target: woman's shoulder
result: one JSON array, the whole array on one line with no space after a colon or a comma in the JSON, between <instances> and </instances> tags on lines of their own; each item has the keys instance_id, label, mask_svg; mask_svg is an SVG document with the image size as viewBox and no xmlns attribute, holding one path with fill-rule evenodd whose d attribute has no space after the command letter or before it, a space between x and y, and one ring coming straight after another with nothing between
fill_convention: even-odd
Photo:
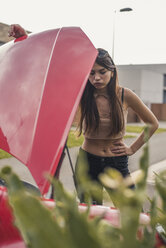
<instances>
[{"instance_id":1,"label":"woman's shoulder","mask_svg":"<svg viewBox=\"0 0 166 248\"><path fill-rule=\"evenodd\" d=\"M127 109L128 107L128 103L127 105L128 100L127 100L130 94L130 89L120 86L119 85L117 93L120 101L121 101L122 104L124 109Z\"/></svg>"},{"instance_id":2,"label":"woman's shoulder","mask_svg":"<svg viewBox=\"0 0 166 248\"><path fill-rule=\"evenodd\" d=\"M124 100L126 104L128 107L131 106L136 105L142 102L141 100L134 91L128 88L124 88Z\"/></svg>"},{"instance_id":3,"label":"woman's shoulder","mask_svg":"<svg viewBox=\"0 0 166 248\"><path fill-rule=\"evenodd\" d=\"M126 87L120 87L125 90L124 91L126 95L126 96L130 96L133 92L134 93L132 90Z\"/></svg>"},{"instance_id":4,"label":"woman's shoulder","mask_svg":"<svg viewBox=\"0 0 166 248\"><path fill-rule=\"evenodd\" d=\"M119 85L118 92L119 99L120 97L123 98L125 100L131 97L132 96L136 95L135 94L133 91L128 88L120 86Z\"/></svg>"},{"instance_id":5,"label":"woman's shoulder","mask_svg":"<svg viewBox=\"0 0 166 248\"><path fill-rule=\"evenodd\" d=\"M133 90L130 89L125 87L120 87L122 88L121 91L125 92L123 93L126 100L132 98L138 97Z\"/></svg>"},{"instance_id":6,"label":"woman's shoulder","mask_svg":"<svg viewBox=\"0 0 166 248\"><path fill-rule=\"evenodd\" d=\"M124 94L129 95L133 93L134 93L131 89L121 86L119 86L118 89L118 91L117 91L119 95L120 95Z\"/></svg>"}]
</instances>

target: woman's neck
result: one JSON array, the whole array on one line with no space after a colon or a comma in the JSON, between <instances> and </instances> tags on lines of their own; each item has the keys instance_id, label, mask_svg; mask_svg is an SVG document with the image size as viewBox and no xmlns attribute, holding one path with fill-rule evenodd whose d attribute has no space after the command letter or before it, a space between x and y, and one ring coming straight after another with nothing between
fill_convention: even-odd
<instances>
[{"instance_id":1,"label":"woman's neck","mask_svg":"<svg viewBox=\"0 0 166 248\"><path fill-rule=\"evenodd\" d=\"M96 94L100 94L107 95L107 88L105 87L101 89L95 89L94 93Z\"/></svg>"}]
</instances>

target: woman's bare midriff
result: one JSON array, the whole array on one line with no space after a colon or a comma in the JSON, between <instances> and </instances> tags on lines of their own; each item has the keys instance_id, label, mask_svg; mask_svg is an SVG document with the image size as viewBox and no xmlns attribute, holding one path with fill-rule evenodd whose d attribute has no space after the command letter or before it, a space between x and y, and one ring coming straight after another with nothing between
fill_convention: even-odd
<instances>
[{"instance_id":1,"label":"woman's bare midriff","mask_svg":"<svg viewBox=\"0 0 166 248\"><path fill-rule=\"evenodd\" d=\"M110 151L113 149L111 148L115 147L115 143L122 141L123 141L123 138L117 139L91 139L85 138L84 143L83 141L82 149L92 154L99 156L106 157L111 157L116 155Z\"/></svg>"}]
</instances>

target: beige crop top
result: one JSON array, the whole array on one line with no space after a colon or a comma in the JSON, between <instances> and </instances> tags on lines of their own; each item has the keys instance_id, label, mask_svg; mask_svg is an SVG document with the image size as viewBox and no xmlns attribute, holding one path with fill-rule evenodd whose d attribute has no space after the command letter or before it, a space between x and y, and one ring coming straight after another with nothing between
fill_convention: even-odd
<instances>
[{"instance_id":1,"label":"beige crop top","mask_svg":"<svg viewBox=\"0 0 166 248\"><path fill-rule=\"evenodd\" d=\"M104 95L99 95L97 94L96 93L95 97L100 119L99 122L99 126L97 130L93 131L93 130L88 131L87 130L85 134L85 121L83 121L83 133L85 137L85 138L90 139L122 139L125 134L125 126L124 124L124 129L118 134L113 136L109 136L110 130L111 121L110 116L110 112L109 108L108 97ZM126 109L123 105L123 110L125 125L127 121L127 119L128 109ZM124 89L122 89L122 105L123 103L123 99ZM102 96L102 103L101 100L101 96Z\"/></svg>"}]
</instances>

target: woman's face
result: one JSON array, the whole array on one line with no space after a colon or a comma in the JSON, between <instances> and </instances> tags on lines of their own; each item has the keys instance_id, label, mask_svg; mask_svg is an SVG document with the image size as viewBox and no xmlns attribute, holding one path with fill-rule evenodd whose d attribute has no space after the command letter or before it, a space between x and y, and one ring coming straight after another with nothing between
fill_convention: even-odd
<instances>
[{"instance_id":1,"label":"woman's face","mask_svg":"<svg viewBox=\"0 0 166 248\"><path fill-rule=\"evenodd\" d=\"M95 63L91 71L89 78L90 83L97 89L102 89L106 87L110 81L111 78L113 74L113 72L108 70L104 67L99 65L96 63Z\"/></svg>"}]
</instances>

